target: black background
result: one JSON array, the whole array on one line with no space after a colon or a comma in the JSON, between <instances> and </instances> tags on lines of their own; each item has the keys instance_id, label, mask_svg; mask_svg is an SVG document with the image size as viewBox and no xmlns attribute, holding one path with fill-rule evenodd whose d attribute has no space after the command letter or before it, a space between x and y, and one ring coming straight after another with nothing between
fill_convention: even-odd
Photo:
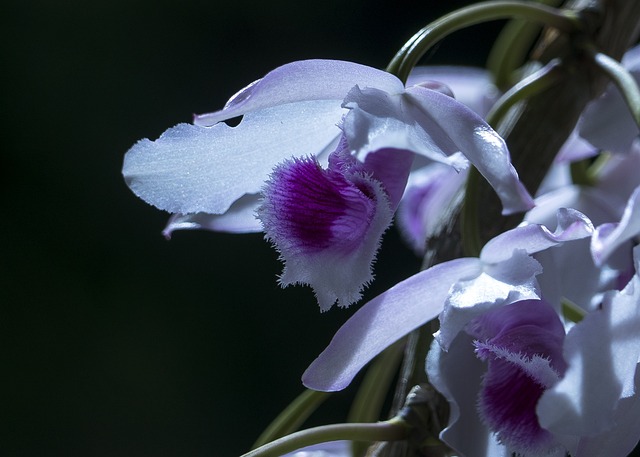
<instances>
[{"instance_id":1,"label":"black background","mask_svg":"<svg viewBox=\"0 0 640 457\"><path fill-rule=\"evenodd\" d=\"M179 231L169 243L159 234L168 216L137 199L126 187L119 173L124 153L138 138L155 138L170 125L191 120L191 114L218 110L235 91L287 61L310 58L344 59L383 68L396 51L417 29L445 12L469 2L389 0L260 1L168 0L28 1L9 0L0 7L2 63L2 151L0 166L0 311L0 456L233 456L243 454L273 416L302 390L300 375L354 309L320 313L309 288L278 289L275 278L281 269L275 251L257 235L234 235ZM477 27L446 40L425 62L483 64L495 26ZM366 294L371 297L418 270L420 262L401 243L392 228L379 255L376 284ZM331 399L315 419L316 423L341 419L351 394L350 390Z\"/></svg>"}]
</instances>

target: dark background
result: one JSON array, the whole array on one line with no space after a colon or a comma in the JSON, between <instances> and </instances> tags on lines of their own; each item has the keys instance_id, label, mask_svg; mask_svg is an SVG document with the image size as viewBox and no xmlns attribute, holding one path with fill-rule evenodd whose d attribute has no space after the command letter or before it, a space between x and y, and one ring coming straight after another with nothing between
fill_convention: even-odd
<instances>
[{"instance_id":1,"label":"dark background","mask_svg":"<svg viewBox=\"0 0 640 457\"><path fill-rule=\"evenodd\" d=\"M2 65L2 151L0 165L0 380L0 456L236 456L243 453L280 409L302 390L300 375L353 310L336 309L321 315L309 288L278 289L275 278L281 269L275 251L257 235L234 235L179 231L169 243L159 234L168 216L136 199L119 175L124 152L141 137L154 138L171 125L191 120L191 114L216 110L240 88L287 61L310 58L345 59L383 68L403 42L423 25L466 1L361 0L287 1L148 0L70 1L10 1L0 6ZM377 281L367 294L369 298L418 270L419 262L401 243L392 228L379 256ZM475 28L446 40L426 62L483 64L493 27ZM314 421L341 420L352 390L332 398Z\"/></svg>"}]
</instances>

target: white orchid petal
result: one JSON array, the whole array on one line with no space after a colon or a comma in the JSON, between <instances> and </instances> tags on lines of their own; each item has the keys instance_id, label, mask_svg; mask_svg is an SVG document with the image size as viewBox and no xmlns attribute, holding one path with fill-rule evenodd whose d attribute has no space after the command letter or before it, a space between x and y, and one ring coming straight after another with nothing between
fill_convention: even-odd
<instances>
[{"instance_id":1,"label":"white orchid petal","mask_svg":"<svg viewBox=\"0 0 640 457\"><path fill-rule=\"evenodd\" d=\"M432 160L447 164L457 169L467 168L467 160L474 164L496 191L503 204L503 213L507 214L527 210L533 206L533 200L521 183L515 170L511 164L505 141L477 114L463 104L444 94L418 86L408 88L403 94L390 94L373 88L363 89L356 87L345 98L344 107L351 109L345 117L343 129L351 147L356 153L388 147L411 150Z\"/></svg>"},{"instance_id":2,"label":"white orchid petal","mask_svg":"<svg viewBox=\"0 0 640 457\"><path fill-rule=\"evenodd\" d=\"M530 209L533 205L532 198L519 180L516 172L511 164L508 150L504 141L481 117L455 100L439 93L416 87L407 90L408 95L424 114L423 119L417 118L424 128L428 125L437 125L445 135L449 137L455 144L457 149L470 161L487 180L496 191L503 204L503 215Z\"/></svg>"},{"instance_id":3,"label":"white orchid petal","mask_svg":"<svg viewBox=\"0 0 640 457\"><path fill-rule=\"evenodd\" d=\"M590 237L594 230L592 223L585 215L576 210L568 208L561 208L556 211L557 225L555 232L551 232L546 226L538 224L530 224L521 226L503 233L489 241L482 250L480 257L484 262L495 263L509 257L514 249L521 249L530 254L536 253L565 242Z\"/></svg>"},{"instance_id":4,"label":"white orchid petal","mask_svg":"<svg viewBox=\"0 0 640 457\"><path fill-rule=\"evenodd\" d=\"M260 221L256 218L255 214L259 201L259 196L254 194L249 194L242 197L233 204L227 212L221 215L216 215L204 213L184 214L176 214L172 215L163 231L163 235L169 239L175 230L207 230L219 232L236 233L257 233L263 230Z\"/></svg>"},{"instance_id":5,"label":"white orchid petal","mask_svg":"<svg viewBox=\"0 0 640 457\"><path fill-rule=\"evenodd\" d=\"M580 442L575 453L575 457L622 457L630 455L640 440L640 429L638 425L640 422L640 366L636 367L635 384L636 394L630 397L621 399L611 422L616 425L611 429L599 434L583 438Z\"/></svg>"},{"instance_id":6,"label":"white orchid petal","mask_svg":"<svg viewBox=\"0 0 640 457\"><path fill-rule=\"evenodd\" d=\"M441 82L450 88L456 100L464 104L484 118L499 96L499 92L493 83L493 79L490 72L482 68L459 66L421 66L413 69L407 80L406 86L410 87L430 80Z\"/></svg>"},{"instance_id":7,"label":"white orchid petal","mask_svg":"<svg viewBox=\"0 0 640 457\"><path fill-rule=\"evenodd\" d=\"M602 265L613 252L624 243L640 234L640 187L638 187L631 196L624 211L622 218L619 223L604 224L598 227L592 238L592 251L594 259L597 265Z\"/></svg>"},{"instance_id":8,"label":"white orchid petal","mask_svg":"<svg viewBox=\"0 0 640 457\"><path fill-rule=\"evenodd\" d=\"M634 395L634 379L640 353L640 278L637 274L623 291L608 293L600 309L592 312L570 330L565 340L564 355L568 368L562 380L546 392L539 401L537 409L541 425L558 435L589 436L608 430L614 425L613 421L620 399ZM640 268L640 247L635 249L636 269Z\"/></svg>"},{"instance_id":9,"label":"white orchid petal","mask_svg":"<svg viewBox=\"0 0 640 457\"><path fill-rule=\"evenodd\" d=\"M448 426L440 434L440 439L462 456L493 457L507 457L511 455L507 448L498 443L495 436L481 419L477 412L477 400L480 389L482 375L486 370L486 365L476 357L473 351L473 340L465 332L455 339L446 353L435 340L428 354L426 364L426 368L430 383L449 401L450 411Z\"/></svg>"},{"instance_id":10,"label":"white orchid petal","mask_svg":"<svg viewBox=\"0 0 640 457\"><path fill-rule=\"evenodd\" d=\"M315 101L298 103L266 109L246 115L238 126L230 127L223 123L208 127L180 124L168 130L157 141L141 140L129 150L124 159L123 172L128 185L140 198L161 209L174 213L191 213L204 212L214 214L224 213L232 203L247 193L258 193L276 163L292 156L314 155L324 150L328 144L334 142L340 132L336 124L342 114L342 109L334 101Z\"/></svg>"},{"instance_id":11,"label":"white orchid petal","mask_svg":"<svg viewBox=\"0 0 640 457\"><path fill-rule=\"evenodd\" d=\"M358 372L365 365L386 348L405 335L437 316L442 309L450 287L458 278L476 275L480 267L478 259L463 258L440 264L419 273L398 284L361 307L337 332L329 345L308 368L303 375L303 383L310 388L322 391L335 391L344 389Z\"/></svg>"},{"instance_id":12,"label":"white orchid petal","mask_svg":"<svg viewBox=\"0 0 640 457\"><path fill-rule=\"evenodd\" d=\"M301 102L325 100L332 100L339 105L349 90L357 84L363 87L375 87L396 94L404 89L399 79L387 72L363 65L345 61L316 59L299 61L286 64L273 70L263 77L249 85L234 95L227 103L223 109L212 113L197 115L194 120L195 125L210 126L218 122L267 108Z\"/></svg>"}]
</instances>

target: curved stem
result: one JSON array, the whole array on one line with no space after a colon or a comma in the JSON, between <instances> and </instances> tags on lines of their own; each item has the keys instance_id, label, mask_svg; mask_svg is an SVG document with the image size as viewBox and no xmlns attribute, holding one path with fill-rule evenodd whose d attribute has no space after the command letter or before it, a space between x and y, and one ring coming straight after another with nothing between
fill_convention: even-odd
<instances>
[{"instance_id":1,"label":"curved stem","mask_svg":"<svg viewBox=\"0 0 640 457\"><path fill-rule=\"evenodd\" d=\"M278 457L290 452L309 446L326 442L342 440L361 441L390 441L403 440L407 438L411 429L404 420L395 418L388 421L376 423L356 424L335 424L311 428L294 433L264 445L243 455L242 457Z\"/></svg>"},{"instance_id":2,"label":"curved stem","mask_svg":"<svg viewBox=\"0 0 640 457\"><path fill-rule=\"evenodd\" d=\"M499 89L506 90L511 84L512 73L525 62L527 55L537 36L539 35L542 24L538 24L520 19L514 19L507 23L498 36L492 47L487 60L487 67L493 75L495 80L494 83ZM561 0L538 0L538 3L551 7L555 7L561 4Z\"/></svg>"},{"instance_id":3,"label":"curved stem","mask_svg":"<svg viewBox=\"0 0 640 457\"><path fill-rule=\"evenodd\" d=\"M479 257L482 247L478 222L478 204L477 191L478 185L481 175L475 167L470 167L466 183L465 194L464 200L461 212L461 225L463 252L465 256L474 257Z\"/></svg>"},{"instance_id":4,"label":"curved stem","mask_svg":"<svg viewBox=\"0 0 640 457\"><path fill-rule=\"evenodd\" d=\"M301 394L279 414L258 438L252 447L254 449L267 443L297 430L313 411L331 395L332 393L315 391L308 389Z\"/></svg>"},{"instance_id":5,"label":"curved stem","mask_svg":"<svg viewBox=\"0 0 640 457\"><path fill-rule=\"evenodd\" d=\"M347 421L352 423L357 422L373 422L380 419L383 402L387 396L389 387L398 369L406 342L404 338L385 349L375 360L368 370L359 388L348 415ZM352 447L352 457L358 457L365 455L370 443L362 442L353 442Z\"/></svg>"},{"instance_id":6,"label":"curved stem","mask_svg":"<svg viewBox=\"0 0 640 457\"><path fill-rule=\"evenodd\" d=\"M542 68L521 80L503 95L498 100L487 115L485 120L495 129L499 122L511 108L517 103L545 90L550 87L558 81L561 74L559 60L553 60Z\"/></svg>"},{"instance_id":7,"label":"curved stem","mask_svg":"<svg viewBox=\"0 0 640 457\"><path fill-rule=\"evenodd\" d=\"M406 342L404 338L385 349L379 356L378 356L368 370L358 390L347 419L350 422L371 422L379 420L383 402L387 396L388 388L398 370L404 346Z\"/></svg>"},{"instance_id":8,"label":"curved stem","mask_svg":"<svg viewBox=\"0 0 640 457\"><path fill-rule=\"evenodd\" d=\"M640 125L640 90L634 78L627 69L622 66L619 62L603 53L588 48L587 51L596 65L607 74L618 88L622 94L629 108L634 120L639 127Z\"/></svg>"},{"instance_id":9,"label":"curved stem","mask_svg":"<svg viewBox=\"0 0 640 457\"><path fill-rule=\"evenodd\" d=\"M472 5L452 12L429 24L418 32L405 44L388 65L387 69L405 83L409 73L423 55L437 42L446 36L460 29L488 21L509 18L521 18L540 22L564 31L573 31L578 29L581 24L577 15L570 11L561 10L529 2L512 0L495 0Z\"/></svg>"}]
</instances>

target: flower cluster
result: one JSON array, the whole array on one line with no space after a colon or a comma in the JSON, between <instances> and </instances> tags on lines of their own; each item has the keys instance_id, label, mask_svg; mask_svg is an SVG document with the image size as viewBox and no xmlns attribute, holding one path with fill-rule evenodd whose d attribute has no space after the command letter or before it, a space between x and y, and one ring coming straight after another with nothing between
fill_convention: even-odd
<instances>
[{"instance_id":1,"label":"flower cluster","mask_svg":"<svg viewBox=\"0 0 640 457\"><path fill-rule=\"evenodd\" d=\"M395 218L409 245L421 255L426 242L452 220L441 215L460 207L470 165L486 179L500 199L504 215L523 213L520 224L488 240L477 256L460 257L430 266L359 307L303 375L303 384L316 391L344 390L364 366L405 336L437 318L439 323L423 366L428 381L450 405L445 425L427 431L459 456L625 456L640 441L640 373L640 171L640 130L627 105L639 100L612 86L585 108L573 133L562 147L533 198L521 183L504 140L491 126L492 108L501 95L487 70L450 67L415 67L404 82L393 74L354 63L328 60L307 60L281 66L235 94L220 111L196 116L193 124L178 124L155 141L141 140L125 155L123 174L131 190L146 201L172 214L164 235L179 229L202 229L240 233L261 231L279 252L285 267L278 280L282 286L302 284L312 287L321 310L355 304L373 278L373 265L383 235ZM640 47L630 50L617 68L629 80L640 80ZM317 445L294 455L349 453L342 434L327 445ZM239 125L231 127L224 121L241 116ZM514 89L500 99L513 97Z\"/></svg>"}]
</instances>

